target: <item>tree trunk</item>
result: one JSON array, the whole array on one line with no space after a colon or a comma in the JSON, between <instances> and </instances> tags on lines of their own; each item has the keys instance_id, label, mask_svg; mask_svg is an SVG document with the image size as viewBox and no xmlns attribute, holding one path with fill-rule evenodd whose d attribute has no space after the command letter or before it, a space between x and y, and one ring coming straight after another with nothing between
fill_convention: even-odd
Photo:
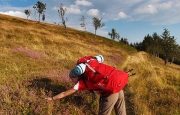
<instances>
[{"instance_id":1,"label":"tree trunk","mask_svg":"<svg viewBox=\"0 0 180 115\"><path fill-rule=\"evenodd\" d=\"M37 21L36 18L36 10L34 14L35 20L36 21Z\"/></svg>"},{"instance_id":2,"label":"tree trunk","mask_svg":"<svg viewBox=\"0 0 180 115\"><path fill-rule=\"evenodd\" d=\"M39 14L39 23L40 21L40 12Z\"/></svg>"},{"instance_id":3,"label":"tree trunk","mask_svg":"<svg viewBox=\"0 0 180 115\"><path fill-rule=\"evenodd\" d=\"M69 39L67 27L65 25L66 34Z\"/></svg>"},{"instance_id":4,"label":"tree trunk","mask_svg":"<svg viewBox=\"0 0 180 115\"><path fill-rule=\"evenodd\" d=\"M165 61L165 66L168 62L168 58L166 58Z\"/></svg>"},{"instance_id":5,"label":"tree trunk","mask_svg":"<svg viewBox=\"0 0 180 115\"><path fill-rule=\"evenodd\" d=\"M69 39L67 28L63 17L62 16L63 24L64 28L65 27L66 34Z\"/></svg>"},{"instance_id":6,"label":"tree trunk","mask_svg":"<svg viewBox=\"0 0 180 115\"><path fill-rule=\"evenodd\" d=\"M174 56L171 61L171 63L173 63L175 59Z\"/></svg>"},{"instance_id":7,"label":"tree trunk","mask_svg":"<svg viewBox=\"0 0 180 115\"><path fill-rule=\"evenodd\" d=\"M95 40L96 38L96 28L95 30Z\"/></svg>"}]
</instances>

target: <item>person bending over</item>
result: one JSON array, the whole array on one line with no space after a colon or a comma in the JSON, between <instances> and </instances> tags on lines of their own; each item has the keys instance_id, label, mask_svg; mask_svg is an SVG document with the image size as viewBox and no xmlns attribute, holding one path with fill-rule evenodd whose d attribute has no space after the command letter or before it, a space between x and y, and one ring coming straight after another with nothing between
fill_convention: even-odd
<instances>
[{"instance_id":1,"label":"person bending over","mask_svg":"<svg viewBox=\"0 0 180 115\"><path fill-rule=\"evenodd\" d=\"M92 90L97 93L100 94L99 107L99 115L110 115L113 108L115 109L115 111L116 115L126 115L126 111L124 95L123 90L128 80L128 75L125 71L119 70L111 66L104 64L104 59L102 55L99 55L95 56L86 56L79 59L78 58L77 64L70 72L69 76L74 83L75 83L74 87L66 91L62 92L55 96L44 98L49 101L56 100L63 98L76 92L76 91L85 90L92 91Z\"/></svg>"}]
</instances>

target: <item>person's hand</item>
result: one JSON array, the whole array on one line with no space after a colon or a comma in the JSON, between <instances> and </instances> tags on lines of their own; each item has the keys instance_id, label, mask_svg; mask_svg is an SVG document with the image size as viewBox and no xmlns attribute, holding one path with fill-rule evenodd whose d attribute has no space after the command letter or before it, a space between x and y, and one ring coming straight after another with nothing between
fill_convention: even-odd
<instances>
[{"instance_id":1,"label":"person's hand","mask_svg":"<svg viewBox=\"0 0 180 115\"><path fill-rule=\"evenodd\" d=\"M51 101L54 99L52 97L48 97L44 99L47 99L45 100Z\"/></svg>"}]
</instances>

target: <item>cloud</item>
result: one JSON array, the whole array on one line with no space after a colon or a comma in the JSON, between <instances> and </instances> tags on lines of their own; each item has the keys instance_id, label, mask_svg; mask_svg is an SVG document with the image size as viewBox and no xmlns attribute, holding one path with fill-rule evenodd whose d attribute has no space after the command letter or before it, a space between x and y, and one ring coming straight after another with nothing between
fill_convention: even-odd
<instances>
[{"instance_id":1,"label":"cloud","mask_svg":"<svg viewBox=\"0 0 180 115\"><path fill-rule=\"evenodd\" d=\"M180 22L180 12L178 10L179 6L180 8L180 4L179 0L164 1L152 0L153 1L144 2L138 5L134 6L134 8L133 12L129 12L129 14L132 18L133 21L144 21L149 22L154 25L164 25L175 24ZM175 18L172 18L173 17Z\"/></svg>"},{"instance_id":2,"label":"cloud","mask_svg":"<svg viewBox=\"0 0 180 115\"><path fill-rule=\"evenodd\" d=\"M129 17L123 12L120 12L116 15L114 16L116 16L113 20L125 19Z\"/></svg>"},{"instance_id":3,"label":"cloud","mask_svg":"<svg viewBox=\"0 0 180 115\"><path fill-rule=\"evenodd\" d=\"M157 8L163 10L167 10L171 8L174 8L172 7L177 4L172 5L174 4L173 3L172 1L169 1L164 3L158 4L157 3Z\"/></svg>"},{"instance_id":4,"label":"cloud","mask_svg":"<svg viewBox=\"0 0 180 115\"><path fill-rule=\"evenodd\" d=\"M74 5L70 5L69 9L68 7L67 9L67 13L72 14L81 14L81 12L78 6Z\"/></svg>"},{"instance_id":5,"label":"cloud","mask_svg":"<svg viewBox=\"0 0 180 115\"><path fill-rule=\"evenodd\" d=\"M74 5L70 5L69 7L62 7L68 9L66 10L67 14L81 14L81 12L78 6ZM59 7L54 6L52 9L52 10L57 11L61 8Z\"/></svg>"},{"instance_id":6,"label":"cloud","mask_svg":"<svg viewBox=\"0 0 180 115\"><path fill-rule=\"evenodd\" d=\"M135 13L138 14L154 14L158 12L156 6L152 5L145 5L147 6L142 6L136 9L135 8Z\"/></svg>"},{"instance_id":7,"label":"cloud","mask_svg":"<svg viewBox=\"0 0 180 115\"><path fill-rule=\"evenodd\" d=\"M118 18L122 19L127 18L127 15L123 12L119 12L118 14Z\"/></svg>"},{"instance_id":8,"label":"cloud","mask_svg":"<svg viewBox=\"0 0 180 115\"><path fill-rule=\"evenodd\" d=\"M76 0L75 3L77 5L87 6L91 6L92 4L92 3L85 0Z\"/></svg>"},{"instance_id":9,"label":"cloud","mask_svg":"<svg viewBox=\"0 0 180 115\"><path fill-rule=\"evenodd\" d=\"M8 11L4 12L0 12L2 14L4 14L18 17L25 18L26 18L26 17L25 13L18 11Z\"/></svg>"},{"instance_id":10,"label":"cloud","mask_svg":"<svg viewBox=\"0 0 180 115\"><path fill-rule=\"evenodd\" d=\"M97 9L91 9L86 13L90 16L98 16L99 12L99 10Z\"/></svg>"}]
</instances>

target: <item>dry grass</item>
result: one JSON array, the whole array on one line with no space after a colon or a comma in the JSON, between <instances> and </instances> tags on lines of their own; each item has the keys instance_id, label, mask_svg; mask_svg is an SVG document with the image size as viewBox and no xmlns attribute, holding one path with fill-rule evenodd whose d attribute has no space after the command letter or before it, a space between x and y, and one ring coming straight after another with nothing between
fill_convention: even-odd
<instances>
[{"instance_id":1,"label":"dry grass","mask_svg":"<svg viewBox=\"0 0 180 115\"><path fill-rule=\"evenodd\" d=\"M134 110L133 114L142 115L177 115L180 113L179 109L180 105L180 75L179 66L173 64L165 66L162 64L163 62L162 60L150 56L144 52L140 52L128 58L128 65L131 67L135 68L136 73L137 73L135 77L130 77L130 78L127 89L127 94L130 95L131 100L130 101L133 106L132 105L132 110Z\"/></svg>"},{"instance_id":2,"label":"dry grass","mask_svg":"<svg viewBox=\"0 0 180 115\"><path fill-rule=\"evenodd\" d=\"M74 66L78 58L85 55L93 55L102 54L105 59L105 63L115 66L117 68L127 70L133 68L136 73L136 76L130 77L127 87L125 89L125 95L127 103L127 111L129 115L179 115L180 101L180 67L176 65L170 64L166 66L163 65L163 61L157 58L150 56L144 52L137 53L136 50L128 46L100 36L95 39L92 33L75 30L71 28L68 28L70 38L66 37L65 30L61 27L56 25L43 23L38 23L33 21L2 15L0 14L0 61L0 91L1 89L0 96L1 100L0 105L0 115L12 114L13 115L29 114L52 115L64 114L65 115L84 115L97 114L98 110L98 96L96 95L97 98L91 106L92 95L83 95L82 99L74 97L85 92L80 92L65 98L59 101L51 102L45 102L44 97L54 95L73 86L68 77L69 72ZM77 98L80 101L77 103Z\"/></svg>"}]
</instances>

